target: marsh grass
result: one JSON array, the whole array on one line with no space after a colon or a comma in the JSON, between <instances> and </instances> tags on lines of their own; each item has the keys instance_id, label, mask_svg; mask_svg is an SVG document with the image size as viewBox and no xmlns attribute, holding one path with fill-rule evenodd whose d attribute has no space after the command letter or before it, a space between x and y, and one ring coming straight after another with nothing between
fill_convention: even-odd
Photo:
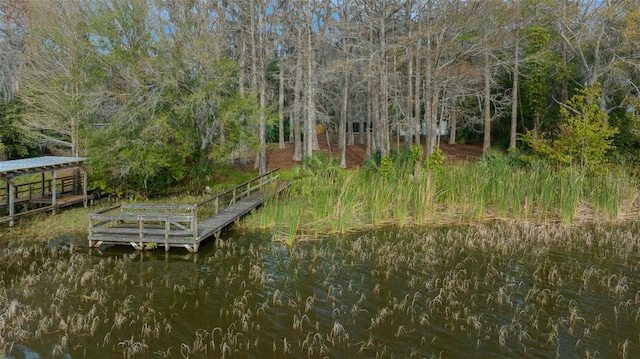
<instances>
[{"instance_id":1,"label":"marsh grass","mask_svg":"<svg viewBox=\"0 0 640 359\"><path fill-rule=\"evenodd\" d=\"M294 183L288 196L269 203L256 215L248 218L245 227L267 226L276 231L295 234L344 233L354 230L392 225L400 227L429 224L460 224L498 219L539 222L559 222L569 224L591 218L621 219L638 212L638 192L636 180L622 170L615 168L601 175L585 175L570 168L559 169L542 162L526 165L515 165L505 158L494 158L479 163L450 165L439 171L422 171L415 175L403 165L383 174L364 169L357 171L320 171L308 172Z\"/></svg>"},{"instance_id":2,"label":"marsh grass","mask_svg":"<svg viewBox=\"0 0 640 359\"><path fill-rule=\"evenodd\" d=\"M299 242L292 246L269 242L262 233L249 233L211 243L198 258L183 259L180 255L154 257L153 253L122 251L88 252L70 242L45 246L35 243L0 247L0 353L9 357L219 358L224 357L304 357L308 358L395 357L528 357L587 357L597 349L599 358L634 358L640 355L638 282L639 278L640 226L637 221L612 225L599 223L585 225L539 224L496 221L489 225L408 228L401 230L391 228L333 237L316 243Z\"/></svg>"}]
</instances>

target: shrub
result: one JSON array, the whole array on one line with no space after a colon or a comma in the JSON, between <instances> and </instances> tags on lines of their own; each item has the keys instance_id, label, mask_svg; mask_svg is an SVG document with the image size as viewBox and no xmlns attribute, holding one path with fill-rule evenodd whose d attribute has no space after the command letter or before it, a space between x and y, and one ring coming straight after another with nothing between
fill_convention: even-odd
<instances>
[{"instance_id":1,"label":"shrub","mask_svg":"<svg viewBox=\"0 0 640 359\"><path fill-rule=\"evenodd\" d=\"M446 158L443 152L440 148L437 148L428 156L424 163L424 168L428 171L430 171L438 173L442 172L445 158Z\"/></svg>"},{"instance_id":2,"label":"shrub","mask_svg":"<svg viewBox=\"0 0 640 359\"><path fill-rule=\"evenodd\" d=\"M531 147L535 154L559 164L572 165L578 165L583 172L598 170L605 161L607 152L612 149L613 136L619 131L608 124L608 115L600 106L598 102L600 95L600 85L595 85L591 87L581 90L569 100L560 111L563 122L559 130L559 134L556 139L550 139L547 134L537 135L529 130L522 138Z\"/></svg>"}]
</instances>

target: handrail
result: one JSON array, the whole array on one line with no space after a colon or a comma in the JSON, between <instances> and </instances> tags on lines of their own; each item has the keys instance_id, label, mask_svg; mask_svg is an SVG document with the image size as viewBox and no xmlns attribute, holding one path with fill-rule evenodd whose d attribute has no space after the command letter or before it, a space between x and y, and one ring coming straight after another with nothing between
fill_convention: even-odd
<instances>
[{"instance_id":1,"label":"handrail","mask_svg":"<svg viewBox=\"0 0 640 359\"><path fill-rule=\"evenodd\" d=\"M16 184L15 187L14 198L31 198L33 193L46 192L50 192L52 187L51 183L53 179L48 178L43 181L38 181ZM60 193L70 192L73 188L73 176L66 176L62 177L56 178L56 183L60 185ZM0 186L0 201L6 200L8 194L4 186ZM68 181L71 181L71 190L68 189L69 185Z\"/></svg>"},{"instance_id":2,"label":"handrail","mask_svg":"<svg viewBox=\"0 0 640 359\"><path fill-rule=\"evenodd\" d=\"M125 203L119 206L123 209L144 210L186 210L191 211L195 210L195 205L177 204L141 204L129 203Z\"/></svg>"},{"instance_id":3,"label":"handrail","mask_svg":"<svg viewBox=\"0 0 640 359\"><path fill-rule=\"evenodd\" d=\"M254 181L265 178L279 170L279 168L276 168L262 175L255 177L236 186L216 194L197 203L195 206L199 207L212 201L218 198L233 192L240 188L245 186L249 184ZM273 178L265 182L261 182L260 186L268 183L273 180ZM252 187L249 189L254 189L257 187Z\"/></svg>"}]
</instances>

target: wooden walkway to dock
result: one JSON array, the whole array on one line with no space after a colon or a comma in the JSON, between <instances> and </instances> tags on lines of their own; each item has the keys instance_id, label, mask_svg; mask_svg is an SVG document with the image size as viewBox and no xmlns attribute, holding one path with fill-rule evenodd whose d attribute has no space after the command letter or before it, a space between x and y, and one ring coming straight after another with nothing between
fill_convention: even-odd
<instances>
[{"instance_id":1,"label":"wooden walkway to dock","mask_svg":"<svg viewBox=\"0 0 640 359\"><path fill-rule=\"evenodd\" d=\"M237 186L203 200L194 205L134 204L123 204L107 208L89 215L89 247L98 247L103 244L130 245L139 250L151 249L157 246L164 246L166 252L172 247L182 247L191 252L197 252L202 241L212 237L218 238L223 230L264 203L265 199L276 195L289 185L286 183L280 183L277 169L256 177Z\"/></svg>"}]
</instances>

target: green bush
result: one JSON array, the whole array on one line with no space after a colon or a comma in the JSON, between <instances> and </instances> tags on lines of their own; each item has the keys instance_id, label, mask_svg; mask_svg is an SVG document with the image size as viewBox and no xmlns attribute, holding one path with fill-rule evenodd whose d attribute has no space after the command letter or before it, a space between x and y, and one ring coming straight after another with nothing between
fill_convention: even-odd
<instances>
[{"instance_id":1,"label":"green bush","mask_svg":"<svg viewBox=\"0 0 640 359\"><path fill-rule=\"evenodd\" d=\"M438 173L442 172L444 164L445 156L443 152L440 148L437 148L429 155L425 161L423 167L424 165L425 170L433 172Z\"/></svg>"},{"instance_id":2,"label":"green bush","mask_svg":"<svg viewBox=\"0 0 640 359\"><path fill-rule=\"evenodd\" d=\"M524 134L522 138L532 149L535 155L549 160L556 164L567 165L578 165L582 173L598 171L605 162L608 151L612 149L613 136L619 131L608 124L608 115L600 106L598 100L600 96L600 84L579 91L570 99L560 111L563 122L555 139L547 134L538 135L530 131ZM525 156L525 160L533 160L532 156Z\"/></svg>"}]
</instances>

